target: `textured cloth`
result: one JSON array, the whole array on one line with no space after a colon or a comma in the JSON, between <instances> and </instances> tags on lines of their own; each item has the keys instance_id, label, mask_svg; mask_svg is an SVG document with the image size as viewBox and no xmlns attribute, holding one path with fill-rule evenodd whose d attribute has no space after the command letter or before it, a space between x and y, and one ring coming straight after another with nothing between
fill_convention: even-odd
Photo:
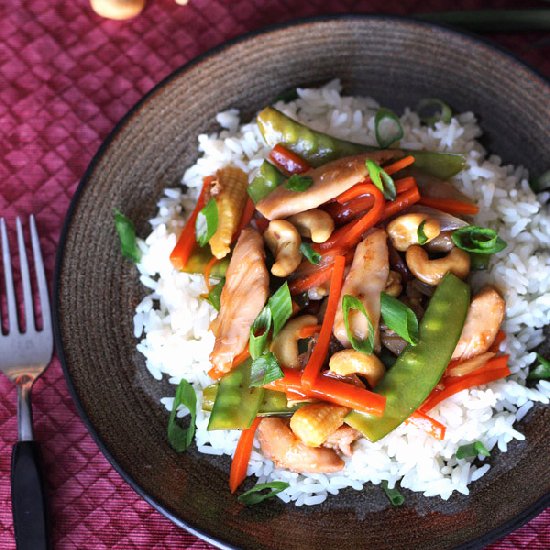
<instances>
[{"instance_id":1,"label":"textured cloth","mask_svg":"<svg viewBox=\"0 0 550 550\"><path fill-rule=\"evenodd\" d=\"M0 211L13 230L15 216L37 215L47 273L52 280L56 245L68 203L93 154L112 127L143 94L174 69L208 49L242 33L298 17L343 12L379 12L403 14L430 10L541 6L539 2L463 0L375 0L367 1L337 0L293 2L286 0L190 0L189 6L179 6L172 0L149 0L142 15L128 23L102 20L89 9L88 0L1 0L0 9ZM46 374L37 382L34 393L35 433L42 445L54 544L56 549L153 548L211 548L206 544L172 524L135 494L116 473L97 448L77 414L66 387L59 362L55 359ZM14 549L10 500L10 449L16 438L16 391L6 378L0 376L0 549ZM550 75L549 35L534 33L489 36L546 75ZM490 548L550 548L550 511L546 512Z\"/></svg>"}]
</instances>

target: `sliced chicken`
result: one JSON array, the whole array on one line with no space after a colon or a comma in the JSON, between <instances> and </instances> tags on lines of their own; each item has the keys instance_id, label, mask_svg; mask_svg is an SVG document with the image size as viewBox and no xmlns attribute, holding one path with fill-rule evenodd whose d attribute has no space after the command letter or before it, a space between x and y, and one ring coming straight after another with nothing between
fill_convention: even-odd
<instances>
[{"instance_id":1,"label":"sliced chicken","mask_svg":"<svg viewBox=\"0 0 550 550\"><path fill-rule=\"evenodd\" d=\"M370 233L356 248L350 271L344 282L340 298L340 305L344 295L349 294L361 300L372 323L375 333L375 348L378 352L380 348L379 326L380 314L380 294L385 288L389 272L389 257L385 230L379 229ZM368 326L367 321L362 313L351 309L349 317L351 330L355 337L364 341L368 335ZM342 308L338 306L334 324L333 333L345 348L351 347L345 328Z\"/></svg>"},{"instance_id":2,"label":"sliced chicken","mask_svg":"<svg viewBox=\"0 0 550 550\"><path fill-rule=\"evenodd\" d=\"M310 447L301 442L288 426L288 422L280 418L264 418L259 425L257 432L263 454L275 463L277 467L284 468L297 473L329 473L340 471L344 466L344 462L334 450L321 447Z\"/></svg>"},{"instance_id":3,"label":"sliced chicken","mask_svg":"<svg viewBox=\"0 0 550 550\"><path fill-rule=\"evenodd\" d=\"M320 167L311 170L301 175L311 177L313 181L312 185L305 191L293 191L282 185L256 204L257 210L265 217L270 220L283 219L307 210L314 209L345 191L365 179L368 173L365 163L366 159L371 159L380 164L404 155L398 150L383 150L354 156L346 157L328 163Z\"/></svg>"},{"instance_id":4,"label":"sliced chicken","mask_svg":"<svg viewBox=\"0 0 550 550\"><path fill-rule=\"evenodd\" d=\"M342 426L330 435L323 444L324 447L334 450L348 457L352 455L351 445L362 436L361 432L349 426Z\"/></svg>"},{"instance_id":5,"label":"sliced chicken","mask_svg":"<svg viewBox=\"0 0 550 550\"><path fill-rule=\"evenodd\" d=\"M474 297L468 311L464 326L458 343L452 356L452 360L465 360L487 351L493 342L504 318L505 312L505 301L495 289L493 286L486 286Z\"/></svg>"},{"instance_id":6,"label":"sliced chicken","mask_svg":"<svg viewBox=\"0 0 550 550\"><path fill-rule=\"evenodd\" d=\"M264 306L268 296L269 275L265 265L265 256L262 236L253 229L248 228L243 230L235 246L226 275L226 282L223 288L220 299L220 311L216 328L216 340L210 359L214 369L220 373L229 372L234 357L243 351L249 338L249 330L253 322Z\"/></svg>"}]
</instances>

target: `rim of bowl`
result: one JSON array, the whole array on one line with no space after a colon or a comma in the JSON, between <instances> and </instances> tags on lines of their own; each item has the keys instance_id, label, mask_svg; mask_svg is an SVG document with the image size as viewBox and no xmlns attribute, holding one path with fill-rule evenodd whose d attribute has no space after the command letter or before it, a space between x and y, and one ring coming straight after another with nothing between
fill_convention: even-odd
<instances>
[{"instance_id":1,"label":"rim of bowl","mask_svg":"<svg viewBox=\"0 0 550 550\"><path fill-rule=\"evenodd\" d=\"M549 86L550 78L546 78L539 70L520 58L514 53L482 36L446 24L429 22L408 16L381 14L329 14L295 19L269 25L239 35L216 46L200 54L173 71L157 83L136 102L117 123L102 142L85 171L70 202L61 231L56 254L54 278L53 309L55 348L62 367L70 395L85 426L102 453L117 472L130 487L151 506L179 527L219 548L235 550L239 549L221 538L219 534L196 528L174 514L146 492L141 485L120 466L93 426L81 402L77 388L73 383L63 348L59 315L60 281L66 241L74 218L75 211L85 187L93 175L96 167L105 152L117 136L131 120L135 114L163 88L185 72L219 54L231 47L254 39L258 36L286 29L316 23L345 20L368 21L392 21L409 27L436 28L441 31L460 36L477 46L481 45L494 51L527 69L545 85ZM480 537L460 544L456 549L467 550L481 548L503 537L526 523L550 505L550 492L523 512Z\"/></svg>"}]
</instances>

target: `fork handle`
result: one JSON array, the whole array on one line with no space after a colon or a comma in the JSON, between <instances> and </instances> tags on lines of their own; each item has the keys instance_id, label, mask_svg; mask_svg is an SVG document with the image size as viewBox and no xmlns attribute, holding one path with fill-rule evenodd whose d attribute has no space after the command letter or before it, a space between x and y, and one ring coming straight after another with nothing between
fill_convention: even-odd
<instances>
[{"instance_id":1,"label":"fork handle","mask_svg":"<svg viewBox=\"0 0 550 550\"><path fill-rule=\"evenodd\" d=\"M49 548L48 540L44 491L39 464L39 451L38 444L34 441L20 441L14 445L12 452L11 483L12 509L17 550L45 550Z\"/></svg>"}]
</instances>

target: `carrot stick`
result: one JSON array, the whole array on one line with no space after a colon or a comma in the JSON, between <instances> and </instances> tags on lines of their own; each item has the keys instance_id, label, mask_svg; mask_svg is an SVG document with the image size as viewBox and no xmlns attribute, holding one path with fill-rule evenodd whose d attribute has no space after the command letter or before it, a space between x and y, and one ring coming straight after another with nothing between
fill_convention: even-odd
<instances>
[{"instance_id":1,"label":"carrot stick","mask_svg":"<svg viewBox=\"0 0 550 550\"><path fill-rule=\"evenodd\" d=\"M305 339L313 336L318 332L320 331L321 327L322 326L317 324L315 325L311 325L303 327L298 331L298 335L299 339Z\"/></svg>"},{"instance_id":2,"label":"carrot stick","mask_svg":"<svg viewBox=\"0 0 550 550\"><path fill-rule=\"evenodd\" d=\"M240 437L231 463L229 483L230 490L233 495L246 477L247 469L253 447L253 443L255 432L262 418L255 418L250 428L243 430Z\"/></svg>"},{"instance_id":3,"label":"carrot stick","mask_svg":"<svg viewBox=\"0 0 550 550\"><path fill-rule=\"evenodd\" d=\"M362 195L367 194L369 191L371 183L369 178L368 183L364 182L354 185L354 186L338 195L335 200L340 204L343 204Z\"/></svg>"},{"instance_id":4,"label":"carrot stick","mask_svg":"<svg viewBox=\"0 0 550 550\"><path fill-rule=\"evenodd\" d=\"M386 202L385 208L382 217L384 220L389 218L419 201L420 195L417 187L415 187L403 192L397 196L395 200Z\"/></svg>"},{"instance_id":5,"label":"carrot stick","mask_svg":"<svg viewBox=\"0 0 550 550\"><path fill-rule=\"evenodd\" d=\"M500 345L506 338L506 334L503 330L499 330L496 335L495 339L488 350L488 351L497 353L499 351Z\"/></svg>"},{"instance_id":6,"label":"carrot stick","mask_svg":"<svg viewBox=\"0 0 550 550\"><path fill-rule=\"evenodd\" d=\"M474 215L478 213L479 209L476 205L454 199L442 199L426 197L422 196L419 201L419 204L443 211L453 215Z\"/></svg>"},{"instance_id":7,"label":"carrot stick","mask_svg":"<svg viewBox=\"0 0 550 550\"><path fill-rule=\"evenodd\" d=\"M397 194L401 194L405 191L412 189L417 185L414 177L407 177L394 181L395 185Z\"/></svg>"},{"instance_id":8,"label":"carrot stick","mask_svg":"<svg viewBox=\"0 0 550 550\"><path fill-rule=\"evenodd\" d=\"M211 270L214 265L219 261L217 257L213 257L207 264L205 268L204 274L205 282L209 293L211 291L210 276Z\"/></svg>"},{"instance_id":9,"label":"carrot stick","mask_svg":"<svg viewBox=\"0 0 550 550\"><path fill-rule=\"evenodd\" d=\"M446 432L446 427L441 423L430 416L419 410L416 410L406 421L406 422L414 425L424 430L438 440L443 440Z\"/></svg>"},{"instance_id":10,"label":"carrot stick","mask_svg":"<svg viewBox=\"0 0 550 550\"><path fill-rule=\"evenodd\" d=\"M359 219L341 227L332 233L331 237L326 242L317 244L314 248L318 251L327 251L337 246L346 249L354 247L359 241L363 233L375 225L380 219L384 211L385 200L383 194L372 184L365 185L368 193L374 197L374 206Z\"/></svg>"},{"instance_id":11,"label":"carrot stick","mask_svg":"<svg viewBox=\"0 0 550 550\"><path fill-rule=\"evenodd\" d=\"M329 203L323 206L323 208L333 219L336 224L341 225L359 214L363 213L374 205L374 198L370 195L366 195L364 196L359 196L351 201L343 204L336 202Z\"/></svg>"},{"instance_id":12,"label":"carrot stick","mask_svg":"<svg viewBox=\"0 0 550 550\"><path fill-rule=\"evenodd\" d=\"M436 388L428 397L420 408L420 411L426 413L442 401L447 398L465 389L485 384L505 377L509 375L510 371L506 363L508 359L507 355L494 358L487 362L485 366L468 375L461 377L444 377L440 382L444 385L443 389Z\"/></svg>"},{"instance_id":13,"label":"carrot stick","mask_svg":"<svg viewBox=\"0 0 550 550\"><path fill-rule=\"evenodd\" d=\"M332 263L318 270L306 277L301 279L298 279L289 283L289 289L291 294L294 295L300 294L315 286L319 286L329 280L331 276L333 268Z\"/></svg>"},{"instance_id":14,"label":"carrot stick","mask_svg":"<svg viewBox=\"0 0 550 550\"><path fill-rule=\"evenodd\" d=\"M194 209L187 221L183 229L175 246L170 255L170 259L175 268L180 270L184 268L196 244L195 229L196 220L200 211L205 206L207 191L213 178L212 176L203 178L203 186Z\"/></svg>"},{"instance_id":15,"label":"carrot stick","mask_svg":"<svg viewBox=\"0 0 550 550\"><path fill-rule=\"evenodd\" d=\"M255 206L251 198L248 198L238 227L233 236L232 242L236 242L243 229L248 226L251 220L255 210Z\"/></svg>"},{"instance_id":16,"label":"carrot stick","mask_svg":"<svg viewBox=\"0 0 550 550\"><path fill-rule=\"evenodd\" d=\"M293 398L315 398L377 416L382 416L385 406L385 397L355 385L347 383L321 373L316 379L313 387L308 389L302 383L301 375L303 375L300 371L282 367L284 376L263 387L285 393Z\"/></svg>"},{"instance_id":17,"label":"carrot stick","mask_svg":"<svg viewBox=\"0 0 550 550\"><path fill-rule=\"evenodd\" d=\"M390 165L383 167L384 171L389 175L392 175L397 172L413 164L415 160L414 156L409 155L401 159Z\"/></svg>"},{"instance_id":18,"label":"carrot stick","mask_svg":"<svg viewBox=\"0 0 550 550\"><path fill-rule=\"evenodd\" d=\"M338 305L340 300L340 294L344 276L345 260L345 256L337 256L334 260L334 267L331 275L328 301L318 340L315 346L301 377L302 385L309 389L312 387L318 375L327 354L330 342L330 338Z\"/></svg>"},{"instance_id":19,"label":"carrot stick","mask_svg":"<svg viewBox=\"0 0 550 550\"><path fill-rule=\"evenodd\" d=\"M284 147L282 144L276 144L268 155L268 159L272 161L274 165L287 175L299 174L308 171L311 167L309 163L298 155Z\"/></svg>"}]
</instances>

